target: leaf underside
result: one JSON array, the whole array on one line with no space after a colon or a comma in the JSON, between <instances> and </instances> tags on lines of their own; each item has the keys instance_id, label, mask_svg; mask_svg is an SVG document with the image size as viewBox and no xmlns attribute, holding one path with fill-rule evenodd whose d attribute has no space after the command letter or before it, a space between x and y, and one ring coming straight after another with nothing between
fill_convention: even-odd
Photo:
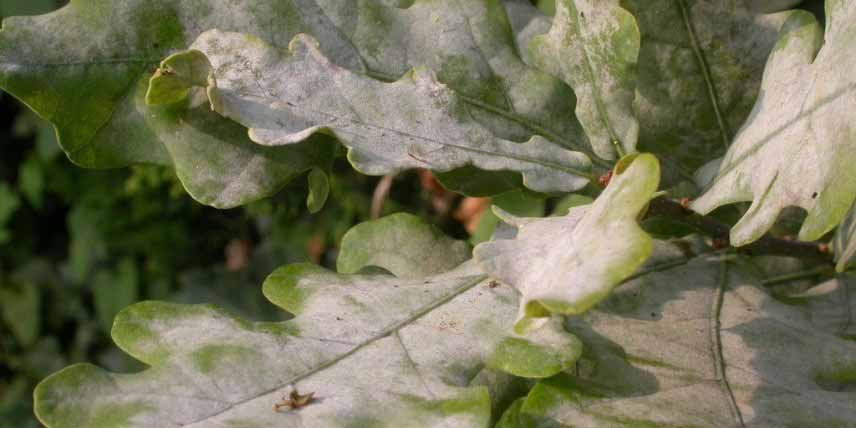
<instances>
[{"instance_id":1,"label":"leaf underside","mask_svg":"<svg viewBox=\"0 0 856 428\"><path fill-rule=\"evenodd\" d=\"M616 175L601 195L592 204L573 208L566 216L541 219L535 218L525 219L502 215L506 221L518 230L514 239L497 240L479 245L473 254L488 274L519 289L523 295L516 329L521 332L533 329L549 318L551 313L574 314L583 313L608 295L615 286L635 272L650 255L652 248L652 238L639 227L637 218L657 188L660 176L659 163L651 154L639 154L624 160L632 159L627 167Z\"/></svg>"}]
</instances>

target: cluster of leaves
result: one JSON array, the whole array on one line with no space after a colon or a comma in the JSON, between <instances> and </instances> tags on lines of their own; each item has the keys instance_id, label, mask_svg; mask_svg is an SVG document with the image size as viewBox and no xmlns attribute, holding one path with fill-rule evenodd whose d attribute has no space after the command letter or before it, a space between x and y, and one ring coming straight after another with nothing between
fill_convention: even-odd
<instances>
[{"instance_id":1,"label":"cluster of leaves","mask_svg":"<svg viewBox=\"0 0 856 428\"><path fill-rule=\"evenodd\" d=\"M121 309L140 300L159 299L189 303L213 302L243 316L276 320L284 317L266 304L256 284L283 261L325 260L346 230L355 223L368 218L368 202L362 194L374 183L354 181L352 176L342 173L330 176L335 202L322 214L311 217L300 207L307 188L295 184L276 199L249 205L245 210L226 212L200 206L185 196L181 185L169 167L142 165L123 170L95 171L81 169L67 162L58 146L53 127L22 107L12 98L4 95L0 100L4 146L0 170L0 420L22 427L37 427L32 414L32 390L41 379L71 363L93 361L115 371L140 370L140 364L114 348L108 338L114 317ZM56 8L54 1L39 2L0 0L0 14L13 15L44 13ZM236 246L245 253L228 257L224 264L224 249ZM317 250L305 245L314 240L321 242ZM393 198L387 208L400 209Z\"/></svg>"},{"instance_id":2,"label":"cluster of leaves","mask_svg":"<svg viewBox=\"0 0 856 428\"><path fill-rule=\"evenodd\" d=\"M46 379L35 391L37 416L49 427L112 426L498 427L563 426L852 426L855 416L856 349L847 275L837 276L782 303L759 286L831 272L827 244L807 246L769 236L786 206L805 209L798 238L824 241L845 219L856 197L852 165L856 128L849 114L856 108L856 2L828 0L821 9L825 27L807 10L786 10L799 1L559 0L555 2L416 0L198 2L149 0L78 0L51 15L5 20L0 35L0 85L55 125L62 149L79 165L104 168L145 162L171 166L187 192L200 202L224 209L272 195L295 177L307 175L309 210L319 211L329 195L333 164L342 155L364 175L389 175L413 168L432 169L447 189L472 196L588 194L566 199L567 213L549 218L525 218L494 210L505 225L484 232L473 251L411 216L397 215L357 226L345 235L334 272L306 264L282 266L264 280L264 296L294 317L283 322L249 322L214 306L145 302L121 310L111 330L116 345L149 368L133 374L115 374L90 365L74 365ZM729 250L729 243L744 250L810 256L822 265L782 278L779 264ZM840 229L834 245L842 272L853 253L851 218ZM670 218L653 206L678 197L694 198ZM709 241L693 232L718 233L724 227L727 235ZM282 403L302 403L282 412Z\"/></svg>"}]
</instances>

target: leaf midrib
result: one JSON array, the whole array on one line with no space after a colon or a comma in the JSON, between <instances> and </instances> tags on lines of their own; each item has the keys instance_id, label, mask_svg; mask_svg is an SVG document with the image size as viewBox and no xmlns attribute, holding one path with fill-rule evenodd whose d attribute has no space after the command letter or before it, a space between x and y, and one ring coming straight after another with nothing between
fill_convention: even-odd
<instances>
[{"instance_id":1,"label":"leaf midrib","mask_svg":"<svg viewBox=\"0 0 856 428\"><path fill-rule=\"evenodd\" d=\"M399 331L403 328L429 314L433 311L473 288L486 279L487 275L477 275L452 290L447 294L417 310L411 316L391 325L364 341L355 345L352 349L330 360L308 370L304 373L295 376L281 383L275 387L260 392L240 401L233 403L217 412L178 426L182 428L212 419L225 413L236 407L269 394L307 378L324 370L355 354L364 348Z\"/></svg>"},{"instance_id":2,"label":"leaf midrib","mask_svg":"<svg viewBox=\"0 0 856 428\"><path fill-rule=\"evenodd\" d=\"M337 123L341 121L346 121L366 127L395 133L401 136L420 140L439 145L488 156L506 158L532 164L578 176L590 180L595 180L594 175L577 169L528 157L505 153L497 153L434 139L402 130L364 121L356 114L357 118L346 117L320 110L308 108L289 101L285 103L290 107L302 109L310 112L335 118ZM336 126L322 125L323 128L329 129L335 133L341 133L364 137L362 133L343 130ZM262 95L255 96L271 104L281 101L268 99ZM516 143L493 136L498 140L514 144ZM456 97L460 97L459 93L452 91ZM427 161L422 162L431 165ZM487 132L492 136L494 134Z\"/></svg>"},{"instance_id":3,"label":"leaf midrib","mask_svg":"<svg viewBox=\"0 0 856 428\"><path fill-rule=\"evenodd\" d=\"M715 83L713 80L709 65L700 44L690 15L686 5L685 0L674 0L680 12L697 64L701 71L704 79L709 101L714 111L723 145L723 148L727 150L730 143L730 137L727 124L722 113L719 99Z\"/></svg>"},{"instance_id":4,"label":"leaf midrib","mask_svg":"<svg viewBox=\"0 0 856 428\"><path fill-rule=\"evenodd\" d=\"M595 100L595 105L602 122L608 133L613 147L619 156L623 156L623 143L616 133L609 117L607 111L603 98L602 90L599 84L600 82L595 76L594 70L588 49L589 43L582 30L582 24L575 8L571 14L576 23L577 35L579 36L581 43L582 56L584 60L586 75L591 84L593 89L592 93Z\"/></svg>"}]
</instances>

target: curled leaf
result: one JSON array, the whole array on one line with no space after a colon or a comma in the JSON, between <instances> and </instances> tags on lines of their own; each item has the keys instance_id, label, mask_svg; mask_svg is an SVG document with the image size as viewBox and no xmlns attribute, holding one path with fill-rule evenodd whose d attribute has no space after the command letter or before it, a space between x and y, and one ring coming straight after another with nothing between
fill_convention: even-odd
<instances>
[{"instance_id":1,"label":"curled leaf","mask_svg":"<svg viewBox=\"0 0 856 428\"><path fill-rule=\"evenodd\" d=\"M519 332L531 330L548 320L551 313L581 314L609 295L613 288L633 273L652 253L652 239L638 225L637 218L656 190L659 183L660 172L658 160L650 154L637 154L622 163L628 166L622 171L618 171L605 191L590 205L572 208L566 216L540 219L534 218L516 218L501 212L496 213L518 230L515 239L498 240L481 244L475 250L474 255L489 275L517 288L523 296L515 329Z\"/></svg>"}]
</instances>

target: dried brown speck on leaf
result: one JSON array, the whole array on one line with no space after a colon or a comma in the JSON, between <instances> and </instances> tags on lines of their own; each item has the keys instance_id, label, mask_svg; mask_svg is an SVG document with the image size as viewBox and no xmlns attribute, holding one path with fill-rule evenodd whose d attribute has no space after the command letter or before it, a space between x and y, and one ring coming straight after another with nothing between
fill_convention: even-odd
<instances>
[{"instance_id":1,"label":"dried brown speck on leaf","mask_svg":"<svg viewBox=\"0 0 856 428\"><path fill-rule=\"evenodd\" d=\"M314 391L304 395L300 394L296 388L291 391L288 397L289 398L283 397L282 400L274 405L274 411L279 412L282 408L286 407L290 410L294 410L302 408L312 403L314 399Z\"/></svg>"}]
</instances>

